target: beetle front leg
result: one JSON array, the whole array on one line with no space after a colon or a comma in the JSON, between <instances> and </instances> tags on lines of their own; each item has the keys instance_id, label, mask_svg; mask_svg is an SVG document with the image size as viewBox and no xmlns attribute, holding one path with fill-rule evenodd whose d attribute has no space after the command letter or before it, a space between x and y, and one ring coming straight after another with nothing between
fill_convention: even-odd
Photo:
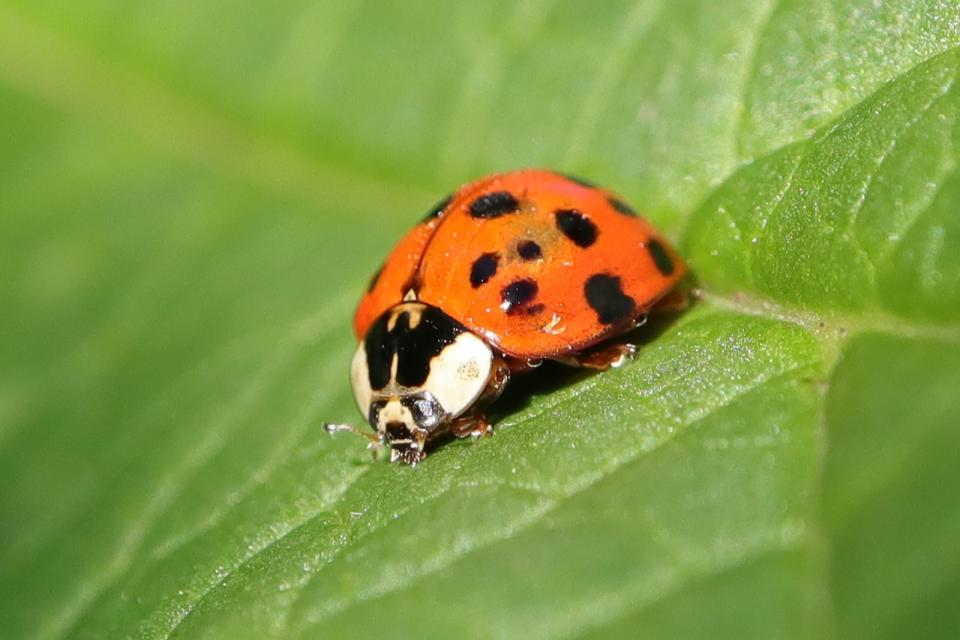
<instances>
[{"instance_id":1,"label":"beetle front leg","mask_svg":"<svg viewBox=\"0 0 960 640\"><path fill-rule=\"evenodd\" d=\"M493 427L483 413L477 412L473 412L462 416L454 420L451 426L451 433L458 438L464 438L469 436L480 437L492 435L493 431Z\"/></svg>"}]
</instances>

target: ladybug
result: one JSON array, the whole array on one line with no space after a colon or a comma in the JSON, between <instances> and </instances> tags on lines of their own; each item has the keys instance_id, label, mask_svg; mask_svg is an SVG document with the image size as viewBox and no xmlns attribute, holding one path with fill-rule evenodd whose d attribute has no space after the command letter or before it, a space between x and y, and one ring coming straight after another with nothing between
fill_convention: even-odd
<instances>
[{"instance_id":1,"label":"ladybug","mask_svg":"<svg viewBox=\"0 0 960 640\"><path fill-rule=\"evenodd\" d=\"M615 193L557 172L529 169L489 176L470 183L443 199L402 239L373 278L356 311L353 325L359 344L352 361L351 379L356 402L374 430L372 435L343 424L326 424L328 432L347 430L368 437L375 452L385 445L391 448L391 461L415 465L426 456L425 445L443 435L486 435L493 431L482 409L500 395L512 375L528 371L546 359L596 369L620 366L637 351L635 345L615 340L642 322L647 311L675 289L687 270L672 246Z\"/></svg>"}]
</instances>

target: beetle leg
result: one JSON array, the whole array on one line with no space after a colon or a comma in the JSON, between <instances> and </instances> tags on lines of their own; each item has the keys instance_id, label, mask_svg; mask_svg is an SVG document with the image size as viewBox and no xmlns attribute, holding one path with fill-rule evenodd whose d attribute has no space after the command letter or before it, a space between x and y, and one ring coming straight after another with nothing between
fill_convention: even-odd
<instances>
[{"instance_id":1,"label":"beetle leg","mask_svg":"<svg viewBox=\"0 0 960 640\"><path fill-rule=\"evenodd\" d=\"M689 307L690 303L690 295L684 290L678 287L672 290L655 303L651 311L657 313L672 313L682 311ZM697 297L696 292L694 292L694 297Z\"/></svg>"},{"instance_id":2,"label":"beetle leg","mask_svg":"<svg viewBox=\"0 0 960 640\"><path fill-rule=\"evenodd\" d=\"M451 426L451 433L458 438L464 438L470 436L479 437L492 435L493 431L493 427L482 413L476 412L471 412L454 420Z\"/></svg>"},{"instance_id":3,"label":"beetle leg","mask_svg":"<svg viewBox=\"0 0 960 640\"><path fill-rule=\"evenodd\" d=\"M598 350L569 356L560 361L565 364L598 370L605 370L611 368L619 368L636 355L637 346L631 343L617 343Z\"/></svg>"},{"instance_id":4,"label":"beetle leg","mask_svg":"<svg viewBox=\"0 0 960 640\"><path fill-rule=\"evenodd\" d=\"M511 375L511 371L508 363L501 358L497 358L487 384L486 388L478 399L478 402L489 402L494 400L499 397L508 383Z\"/></svg>"}]
</instances>

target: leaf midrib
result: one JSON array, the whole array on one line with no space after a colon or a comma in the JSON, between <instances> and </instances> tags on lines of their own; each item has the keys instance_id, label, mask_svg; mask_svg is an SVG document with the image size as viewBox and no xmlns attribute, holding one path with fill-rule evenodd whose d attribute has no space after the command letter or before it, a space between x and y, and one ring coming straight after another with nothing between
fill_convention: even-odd
<instances>
[{"instance_id":1,"label":"leaf midrib","mask_svg":"<svg viewBox=\"0 0 960 640\"><path fill-rule=\"evenodd\" d=\"M506 540L532 526L574 497L586 492L612 475L621 472L630 465L643 459L671 443L680 435L738 399L770 383L817 364L819 360L803 361L773 373L767 372L758 376L719 403L696 415L681 428L658 440L652 448L638 448L622 458L587 476L579 483L555 495L527 485L516 485L506 482L489 481L486 485L500 485L537 493L547 499L544 507L531 518L521 518L519 526L510 528L508 537L493 536L485 542L474 545L463 554L452 554L443 562L434 563L429 571L409 576L409 580L394 585L389 589L381 592L377 590L346 602L343 607L325 610L323 616L309 619L310 625L314 625L342 611L376 597L381 597L411 584L439 571L469 554ZM567 396L535 413L531 413L510 426L515 427L548 414L558 406L577 403L581 394L589 392L589 386L585 385L577 389L577 393ZM456 482L449 482L437 492L425 497L425 502L410 505L406 510L396 512L402 515L440 498L459 486ZM349 548L358 540L391 525L394 520L386 519L380 527L367 530L358 538L351 539ZM310 583L300 586L298 598L290 607L290 611L296 609L299 600ZM318 575L319 571L314 571L311 575L311 580ZM330 566L336 558L334 557L324 566Z\"/></svg>"}]
</instances>

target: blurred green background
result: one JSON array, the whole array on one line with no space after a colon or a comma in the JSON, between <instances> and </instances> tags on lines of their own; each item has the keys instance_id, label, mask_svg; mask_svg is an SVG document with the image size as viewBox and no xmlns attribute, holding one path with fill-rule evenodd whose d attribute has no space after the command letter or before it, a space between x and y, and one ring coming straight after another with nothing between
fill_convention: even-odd
<instances>
[{"instance_id":1,"label":"blurred green background","mask_svg":"<svg viewBox=\"0 0 960 640\"><path fill-rule=\"evenodd\" d=\"M958 158L960 8L952 1L793 1L475 2L2 0L0 4L0 628L6 638L282 638L449 637L844 638L955 637L960 624L960 394L960 236ZM365 282L397 238L454 185L482 174L525 166L553 166L619 190L679 244L704 288L702 301L651 339L631 366L597 376L563 376L532 386L506 410L494 439L449 444L415 470L369 461L360 441L323 435L323 420L356 420L347 377L352 309Z\"/></svg>"}]
</instances>

